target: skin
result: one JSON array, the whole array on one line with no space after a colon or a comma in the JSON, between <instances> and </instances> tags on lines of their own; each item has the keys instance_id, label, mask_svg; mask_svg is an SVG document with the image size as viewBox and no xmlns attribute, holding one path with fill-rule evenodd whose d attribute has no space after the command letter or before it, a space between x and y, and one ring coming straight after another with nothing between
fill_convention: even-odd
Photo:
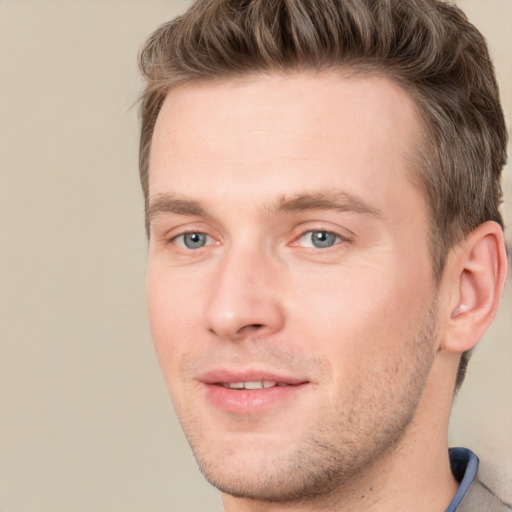
<instances>
[{"instance_id":1,"label":"skin","mask_svg":"<svg viewBox=\"0 0 512 512\"><path fill-rule=\"evenodd\" d=\"M412 180L413 150L421 125L415 106L406 92L387 78L375 76L353 78L335 72L262 75L254 78L183 85L169 93L156 124L150 159L150 239L147 284L150 323L156 351L179 418L204 475L224 493L225 511L389 510L444 511L458 488L449 469L446 435L456 369L463 342L452 348L447 342L455 321L449 313L464 299L458 279L465 251L459 250L448 258L449 276L440 284L434 280L428 246L428 215L424 197ZM211 401L205 376L218 371L253 376L273 373L302 382L275 401L262 402L248 391L244 407L226 411ZM312 231L330 242L328 247L315 247ZM467 286L474 298L473 280ZM190 241L204 241L190 249Z\"/></svg>"}]
</instances>

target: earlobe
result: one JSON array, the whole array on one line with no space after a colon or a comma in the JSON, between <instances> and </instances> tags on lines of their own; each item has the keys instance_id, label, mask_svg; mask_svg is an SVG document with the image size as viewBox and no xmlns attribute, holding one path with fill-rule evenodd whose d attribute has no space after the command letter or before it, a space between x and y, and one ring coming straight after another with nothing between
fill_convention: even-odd
<instances>
[{"instance_id":1,"label":"earlobe","mask_svg":"<svg viewBox=\"0 0 512 512\"><path fill-rule=\"evenodd\" d=\"M451 352L463 352L472 348L477 344L494 319L498 309L506 277L507 267L507 259L502 229L497 223L489 221L476 228L459 246L448 270L451 274L450 284L452 288L451 299L449 306L450 315L447 331L442 343L442 348Z\"/></svg>"}]
</instances>

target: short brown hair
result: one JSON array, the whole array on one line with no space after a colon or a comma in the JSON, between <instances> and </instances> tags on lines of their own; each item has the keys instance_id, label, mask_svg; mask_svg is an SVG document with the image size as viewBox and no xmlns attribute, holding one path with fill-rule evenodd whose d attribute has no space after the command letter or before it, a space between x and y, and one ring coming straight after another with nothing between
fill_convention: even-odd
<instances>
[{"instance_id":1,"label":"short brown hair","mask_svg":"<svg viewBox=\"0 0 512 512\"><path fill-rule=\"evenodd\" d=\"M419 152L421 161L416 178L426 196L431 219L431 250L435 278L440 280L448 251L481 223L491 219L504 226L499 208L502 198L500 178L506 159L507 133L494 71L485 40L460 9L441 0L196 0L185 14L163 25L152 34L140 51L139 62L146 84L141 103L140 174L147 210L149 173L148 160L155 122L166 95L176 85L188 82L247 76L268 72L285 72L303 69L319 70L340 67L363 72L384 74L399 83L415 100L423 119L425 136ZM462 357L456 386L462 382L469 357L468 352Z\"/></svg>"}]
</instances>

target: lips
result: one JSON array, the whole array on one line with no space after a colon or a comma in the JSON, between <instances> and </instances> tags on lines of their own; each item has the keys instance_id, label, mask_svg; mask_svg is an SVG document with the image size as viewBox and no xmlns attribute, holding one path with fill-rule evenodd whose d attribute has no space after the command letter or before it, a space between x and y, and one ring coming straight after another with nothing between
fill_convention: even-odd
<instances>
[{"instance_id":1,"label":"lips","mask_svg":"<svg viewBox=\"0 0 512 512\"><path fill-rule=\"evenodd\" d=\"M276 372L255 370L243 371L244 372L220 369L205 372L199 376L198 380L206 384L217 384L221 385L225 384L248 383L267 383L287 385L298 385L308 381L307 379L295 376L280 374Z\"/></svg>"},{"instance_id":2,"label":"lips","mask_svg":"<svg viewBox=\"0 0 512 512\"><path fill-rule=\"evenodd\" d=\"M215 370L204 374L198 379L203 385L207 401L216 408L229 413L249 415L259 413L272 408L279 404L283 405L294 398L300 391L304 391L309 382L305 379L267 372L257 372L253 371L240 373L223 370Z\"/></svg>"}]
</instances>

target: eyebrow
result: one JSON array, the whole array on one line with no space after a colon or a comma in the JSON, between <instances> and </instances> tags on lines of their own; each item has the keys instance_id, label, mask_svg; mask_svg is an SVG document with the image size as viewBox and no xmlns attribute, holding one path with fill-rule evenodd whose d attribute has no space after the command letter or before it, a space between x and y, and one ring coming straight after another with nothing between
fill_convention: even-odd
<instances>
[{"instance_id":1,"label":"eyebrow","mask_svg":"<svg viewBox=\"0 0 512 512\"><path fill-rule=\"evenodd\" d=\"M148 207L147 216L149 223L156 217L161 214L170 213L181 215L187 215L204 217L208 216L205 210L197 201L179 198L169 194L160 194L151 199Z\"/></svg>"},{"instance_id":2,"label":"eyebrow","mask_svg":"<svg viewBox=\"0 0 512 512\"><path fill-rule=\"evenodd\" d=\"M303 211L316 209L333 210L343 212L353 212L374 217L382 217L382 212L374 206L356 195L341 191L316 191L311 193L304 193L287 196L281 198L269 209L273 213Z\"/></svg>"},{"instance_id":3,"label":"eyebrow","mask_svg":"<svg viewBox=\"0 0 512 512\"><path fill-rule=\"evenodd\" d=\"M282 196L266 207L269 214L274 215L281 213L287 213L319 209L343 212L353 212L374 217L382 217L382 212L358 196L342 191L316 191L311 193L307 192L288 196ZM207 211L196 201L164 193L156 196L150 200L147 216L149 223L158 215L167 213L203 217L208 217Z\"/></svg>"}]
</instances>

